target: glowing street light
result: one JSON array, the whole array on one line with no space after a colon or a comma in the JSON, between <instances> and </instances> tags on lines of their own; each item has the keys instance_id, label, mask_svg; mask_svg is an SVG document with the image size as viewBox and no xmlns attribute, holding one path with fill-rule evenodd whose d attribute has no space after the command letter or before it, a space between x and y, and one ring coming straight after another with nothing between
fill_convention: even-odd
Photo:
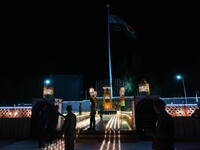
<instances>
[{"instance_id":1,"label":"glowing street light","mask_svg":"<svg viewBox=\"0 0 200 150\"><path fill-rule=\"evenodd\" d=\"M45 83L48 84L50 83L50 80L46 80Z\"/></svg>"},{"instance_id":2,"label":"glowing street light","mask_svg":"<svg viewBox=\"0 0 200 150\"><path fill-rule=\"evenodd\" d=\"M52 98L54 94L54 89L50 83L51 83L50 80L48 80L48 79L44 81L43 95L43 98Z\"/></svg>"},{"instance_id":3,"label":"glowing street light","mask_svg":"<svg viewBox=\"0 0 200 150\"><path fill-rule=\"evenodd\" d=\"M181 75L177 75L177 79L180 80L181 79Z\"/></svg>"},{"instance_id":4,"label":"glowing street light","mask_svg":"<svg viewBox=\"0 0 200 150\"><path fill-rule=\"evenodd\" d=\"M186 90L185 88L184 77L180 75L178 75L175 77L179 80L182 80L184 92L185 98L185 103L187 104Z\"/></svg>"},{"instance_id":5,"label":"glowing street light","mask_svg":"<svg viewBox=\"0 0 200 150\"><path fill-rule=\"evenodd\" d=\"M50 79L49 81L48 79L44 81L44 87L49 85L50 83Z\"/></svg>"}]
</instances>

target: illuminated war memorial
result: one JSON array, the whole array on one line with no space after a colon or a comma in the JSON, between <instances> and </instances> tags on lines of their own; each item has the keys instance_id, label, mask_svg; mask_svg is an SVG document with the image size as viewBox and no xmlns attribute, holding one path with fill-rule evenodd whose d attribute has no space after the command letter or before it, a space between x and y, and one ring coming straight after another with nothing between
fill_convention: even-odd
<instances>
[{"instance_id":1,"label":"illuminated war memorial","mask_svg":"<svg viewBox=\"0 0 200 150\"><path fill-rule=\"evenodd\" d=\"M113 137L112 138L111 142L115 142L117 145L121 142L136 142L142 139L151 138L144 135L144 130L153 128L157 119L157 116L153 108L153 101L160 96L156 96L150 95L150 85L143 79L138 86L139 96L126 96L126 90L123 85L119 90L119 96L112 97L111 94L110 86L103 86L103 97L99 97L97 92L92 86L88 91L90 98L94 99L96 110L96 130L92 131L88 130L90 121L89 117L90 115L90 100L76 101L64 101L58 98L54 98L54 87L49 83L44 84L43 94L43 98L39 98L33 99L32 106L26 106L0 107L1 123L6 122L8 118L13 119L13 123L15 121L21 125L23 121L23 128L27 131L23 135L24 138L31 137L35 137L37 132L37 128L38 114L40 109L44 104L48 103L50 106L57 105L59 106L59 111L65 115L67 114L65 109L68 104L72 105L74 113L77 115L77 123L76 142L84 142L88 141L92 142L96 141L102 142L102 148L103 146L103 141L107 141L109 136ZM181 129L188 128L188 122L194 126L198 126L198 121L191 118L192 113L194 112L197 107L197 104L177 104L172 102L173 98L170 99L170 104L167 98L162 99L167 102L166 110L169 114L173 116L177 127L178 127L175 133L175 139L180 140L189 140L189 131L187 130L183 133ZM10 128L10 133L6 133L7 129L3 130L1 133L1 137L10 137L15 136L19 137L22 136L22 131L19 130L16 132L18 124L16 127L12 126L4 126L0 125L4 128ZM104 110L103 123L101 120L99 114L99 106L103 105ZM60 116L57 127L57 131L61 130L64 121ZM79 114L78 108L81 102L82 106L82 114ZM193 132L195 139L198 139L198 135L194 132ZM188 102L190 99L188 96ZM181 101L185 99L183 98Z\"/></svg>"},{"instance_id":2,"label":"illuminated war memorial","mask_svg":"<svg viewBox=\"0 0 200 150\"><path fill-rule=\"evenodd\" d=\"M50 109L58 105L58 111L64 115L68 115L66 109L67 105L72 105L72 112L77 116L76 135L76 142L100 142L101 146L98 148L101 150L111 147L115 147L120 150L121 148L121 142L137 142L141 140L150 140L153 138L145 134L145 130L154 130L158 117L154 109L153 102L158 99L163 100L166 104L165 110L174 118L175 124L175 140L200 140L199 128L200 122L191 117L195 110L197 109L198 97L186 97L185 85L184 84L184 79L179 76L183 83L185 97L162 98L158 95L151 95L151 83L148 83L144 78L138 85L138 91L137 95L126 96L126 86L124 82L119 83L112 78L110 41L110 29L113 24L120 24L120 27L125 26L129 33L129 36L135 37L135 32L125 21L110 13L110 5L107 3L108 17L108 37L109 77L107 85L105 83L98 85L96 83L96 89L92 86L87 90L85 95L89 94L89 97L84 99L80 97L81 87L83 83L83 77L78 75L50 75L50 79L44 82L42 98L32 98L32 103L29 105L16 105L8 107L0 107L0 127L2 131L0 134L0 138L34 138L38 136L38 126L40 110L47 104ZM96 111L95 120L96 121L95 130L89 129L90 125L90 109L91 103L90 99L94 99ZM64 141L58 137L57 141L58 142L46 145L46 148L51 149L63 149ZM59 116L56 131L59 133L63 127L64 119ZM103 107L103 116L101 121L100 112L100 107ZM68 99L64 98L68 94Z\"/></svg>"}]
</instances>

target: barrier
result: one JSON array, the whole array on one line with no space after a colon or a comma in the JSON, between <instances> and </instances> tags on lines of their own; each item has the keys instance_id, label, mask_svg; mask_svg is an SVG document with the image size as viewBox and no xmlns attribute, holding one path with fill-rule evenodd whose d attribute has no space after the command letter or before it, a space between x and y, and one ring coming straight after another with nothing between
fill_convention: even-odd
<instances>
[{"instance_id":1,"label":"barrier","mask_svg":"<svg viewBox=\"0 0 200 150\"><path fill-rule=\"evenodd\" d=\"M193 117L172 117L174 118L175 128L174 140L195 141L199 141L200 139L200 120L192 118Z\"/></svg>"},{"instance_id":2,"label":"barrier","mask_svg":"<svg viewBox=\"0 0 200 150\"><path fill-rule=\"evenodd\" d=\"M1 128L0 134L0 138L21 138L19 139L25 138L29 138L30 136L30 118L24 117L26 118L0 118L0 130Z\"/></svg>"},{"instance_id":3,"label":"barrier","mask_svg":"<svg viewBox=\"0 0 200 150\"><path fill-rule=\"evenodd\" d=\"M167 104L165 108L168 113L172 116L191 116L193 114L197 107L197 104L169 104L168 106Z\"/></svg>"}]
</instances>

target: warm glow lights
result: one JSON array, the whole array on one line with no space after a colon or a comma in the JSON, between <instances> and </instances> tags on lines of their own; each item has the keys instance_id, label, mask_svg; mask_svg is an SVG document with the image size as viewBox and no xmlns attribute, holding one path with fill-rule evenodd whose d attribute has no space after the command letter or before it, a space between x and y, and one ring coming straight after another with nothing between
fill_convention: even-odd
<instances>
[{"instance_id":1,"label":"warm glow lights","mask_svg":"<svg viewBox=\"0 0 200 150\"><path fill-rule=\"evenodd\" d=\"M89 118L87 119L86 119L77 123L76 128L77 129L82 129L87 130L85 129L89 128L90 122L90 118ZM96 122L97 124L100 120L100 117L98 116L99 117L95 117Z\"/></svg>"},{"instance_id":2,"label":"warm glow lights","mask_svg":"<svg viewBox=\"0 0 200 150\"><path fill-rule=\"evenodd\" d=\"M106 140L107 135L107 131L113 117L108 121L108 124L107 122L105 132L104 139L101 145L100 150L103 150Z\"/></svg>"},{"instance_id":3,"label":"warm glow lights","mask_svg":"<svg viewBox=\"0 0 200 150\"><path fill-rule=\"evenodd\" d=\"M120 135L120 128L119 117L118 120L118 149L121 150L121 146Z\"/></svg>"},{"instance_id":4,"label":"warm glow lights","mask_svg":"<svg viewBox=\"0 0 200 150\"><path fill-rule=\"evenodd\" d=\"M191 116L194 112L196 110L197 106L196 104L185 104L187 105L183 104L170 104L165 107L167 108L165 108L168 113L172 116Z\"/></svg>"},{"instance_id":5,"label":"warm glow lights","mask_svg":"<svg viewBox=\"0 0 200 150\"><path fill-rule=\"evenodd\" d=\"M97 95L97 91L94 91L94 97L98 96Z\"/></svg>"},{"instance_id":6,"label":"warm glow lights","mask_svg":"<svg viewBox=\"0 0 200 150\"><path fill-rule=\"evenodd\" d=\"M93 87L92 87L89 89L90 97L93 97L94 93L94 91L95 91Z\"/></svg>"},{"instance_id":7,"label":"warm glow lights","mask_svg":"<svg viewBox=\"0 0 200 150\"><path fill-rule=\"evenodd\" d=\"M64 150L65 146L64 138L60 139L56 139L58 140L54 143L50 144L50 143L47 145L44 146L46 147L42 149L47 150ZM77 123L76 128L78 131L76 137L77 138L80 131L80 129L82 129L87 130L85 129L89 128L90 121L89 117L88 119L86 119ZM98 116L99 117L95 117L96 122L97 124L100 120L100 117Z\"/></svg>"},{"instance_id":8,"label":"warm glow lights","mask_svg":"<svg viewBox=\"0 0 200 150\"><path fill-rule=\"evenodd\" d=\"M65 144L64 139L57 139L56 142L55 142L51 144L52 143L46 144L45 143L45 147L41 149L46 150L64 150L65 148Z\"/></svg>"},{"instance_id":9,"label":"warm glow lights","mask_svg":"<svg viewBox=\"0 0 200 150\"><path fill-rule=\"evenodd\" d=\"M116 148L116 136L118 139L118 149L121 150L120 132L119 129L120 131L120 125L119 118L116 116L112 116L106 125L105 133L104 138L101 145L100 150L105 150L103 149L109 150L111 146L110 147L111 143L111 142L113 143L112 148L112 150L115 150ZM114 139L113 137L113 141L112 141L111 140L112 134L112 130L114 134L113 135ZM118 135L115 134L117 133Z\"/></svg>"},{"instance_id":10,"label":"warm glow lights","mask_svg":"<svg viewBox=\"0 0 200 150\"><path fill-rule=\"evenodd\" d=\"M138 83L139 91L139 95L143 96L146 95L150 95L150 90L149 85L144 78L139 85Z\"/></svg>"},{"instance_id":11,"label":"warm glow lights","mask_svg":"<svg viewBox=\"0 0 200 150\"><path fill-rule=\"evenodd\" d=\"M15 107L0 107L0 118L16 118L29 117L30 119L32 111L32 107L26 107L28 106L20 107L22 106L18 107L19 106Z\"/></svg>"}]
</instances>

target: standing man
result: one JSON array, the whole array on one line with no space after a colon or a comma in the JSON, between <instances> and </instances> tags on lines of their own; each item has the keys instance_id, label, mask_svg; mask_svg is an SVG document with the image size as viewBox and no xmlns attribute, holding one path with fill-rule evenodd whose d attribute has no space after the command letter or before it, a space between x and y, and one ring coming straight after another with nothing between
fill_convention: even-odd
<instances>
[{"instance_id":1,"label":"standing man","mask_svg":"<svg viewBox=\"0 0 200 150\"><path fill-rule=\"evenodd\" d=\"M79 115L83 114L82 113L82 106L81 108L82 103L80 103L79 108Z\"/></svg>"},{"instance_id":2,"label":"standing man","mask_svg":"<svg viewBox=\"0 0 200 150\"><path fill-rule=\"evenodd\" d=\"M76 116L73 112L72 114L72 106L70 105L68 105L66 109L68 112L68 113L65 118L64 124L62 129L62 133L61 131L62 135L64 132L65 142L65 150L74 150L74 140L75 134L76 120Z\"/></svg>"},{"instance_id":3,"label":"standing man","mask_svg":"<svg viewBox=\"0 0 200 150\"><path fill-rule=\"evenodd\" d=\"M90 110L90 128L91 130L95 130L95 116L96 114L95 103L93 99L94 98L90 98L91 105Z\"/></svg>"},{"instance_id":4,"label":"standing man","mask_svg":"<svg viewBox=\"0 0 200 150\"><path fill-rule=\"evenodd\" d=\"M159 99L160 100L155 100L154 105L154 109L155 111L158 115L158 119L156 124L155 133L154 131L151 135L153 136L153 144L152 148L155 150L174 150L173 140L174 134L174 121L172 117L166 112L165 107L165 102Z\"/></svg>"},{"instance_id":5,"label":"standing man","mask_svg":"<svg viewBox=\"0 0 200 150\"><path fill-rule=\"evenodd\" d=\"M100 109L99 114L100 112L101 121L103 118L103 113L104 109L103 105L100 105Z\"/></svg>"}]
</instances>

